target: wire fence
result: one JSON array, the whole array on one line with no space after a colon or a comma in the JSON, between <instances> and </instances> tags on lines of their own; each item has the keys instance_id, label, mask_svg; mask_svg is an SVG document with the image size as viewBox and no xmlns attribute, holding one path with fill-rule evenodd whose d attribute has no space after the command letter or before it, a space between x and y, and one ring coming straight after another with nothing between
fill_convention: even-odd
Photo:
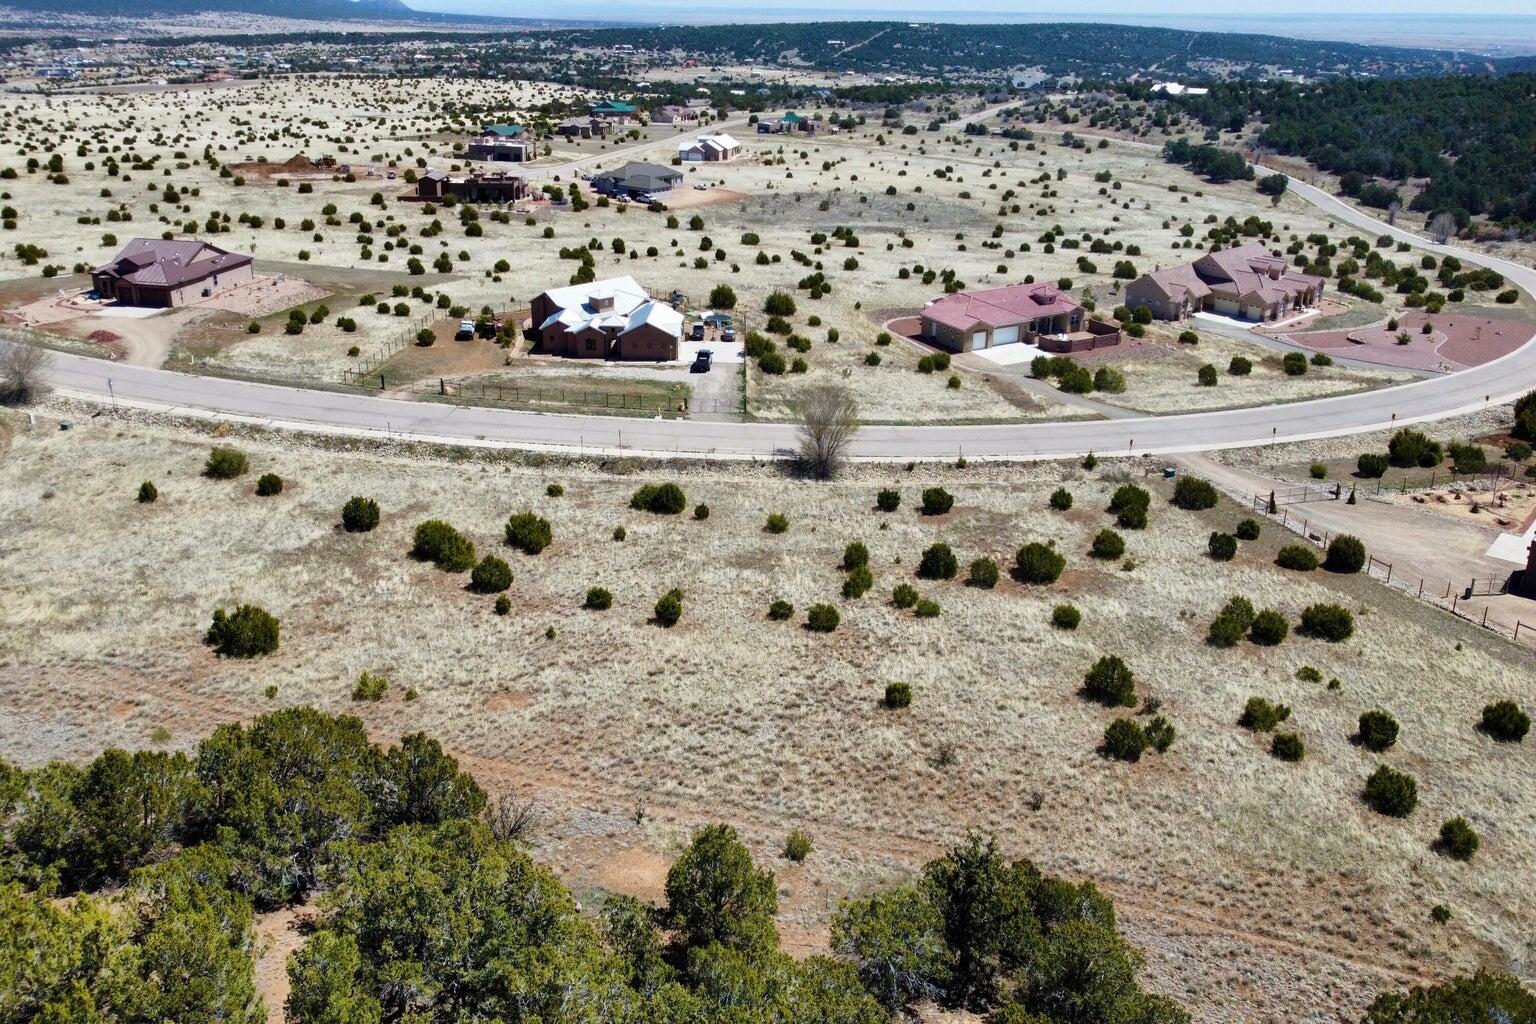
<instances>
[{"instance_id":1,"label":"wire fence","mask_svg":"<svg viewBox=\"0 0 1536 1024\"><path fill-rule=\"evenodd\" d=\"M401 328L398 334L387 339L365 355L361 355L356 367L342 370L342 383L349 386L373 389L376 383L379 391L387 388L387 375L378 370L396 354L415 342L420 331L431 327L440 317L435 313L427 313L415 318Z\"/></svg>"},{"instance_id":2,"label":"wire fence","mask_svg":"<svg viewBox=\"0 0 1536 1024\"><path fill-rule=\"evenodd\" d=\"M1394 564L1367 553L1367 561L1363 571L1370 577L1397 590L1515 642L1536 645L1536 624L1492 613L1490 604L1473 605L1466 603L1480 597L1497 597L1510 593L1514 573L1491 577L1472 577L1465 580L1438 580L1399 571ZM1248 507L1324 551L1339 534L1314 522L1311 516L1295 513L1285 506L1323 500L1346 500L1349 493L1337 484L1333 487L1307 487L1248 496Z\"/></svg>"}]
</instances>

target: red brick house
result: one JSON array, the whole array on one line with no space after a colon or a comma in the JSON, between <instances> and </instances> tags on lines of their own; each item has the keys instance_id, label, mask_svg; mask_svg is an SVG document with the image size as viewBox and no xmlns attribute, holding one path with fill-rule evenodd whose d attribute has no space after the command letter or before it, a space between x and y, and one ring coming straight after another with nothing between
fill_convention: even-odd
<instances>
[{"instance_id":1,"label":"red brick house","mask_svg":"<svg viewBox=\"0 0 1536 1024\"><path fill-rule=\"evenodd\" d=\"M631 277L625 276L549 290L539 295L531 303L531 317L541 353L576 358L671 362L677 360L683 327L683 315L666 303L653 300Z\"/></svg>"},{"instance_id":2,"label":"red brick house","mask_svg":"<svg viewBox=\"0 0 1536 1024\"><path fill-rule=\"evenodd\" d=\"M918 314L922 338L953 352L977 351L1017 343L1035 344L1043 350L1054 352L1077 352L1119 343L1119 329L1090 319L1084 308L1052 283L1033 283L949 294L931 302Z\"/></svg>"}]
</instances>

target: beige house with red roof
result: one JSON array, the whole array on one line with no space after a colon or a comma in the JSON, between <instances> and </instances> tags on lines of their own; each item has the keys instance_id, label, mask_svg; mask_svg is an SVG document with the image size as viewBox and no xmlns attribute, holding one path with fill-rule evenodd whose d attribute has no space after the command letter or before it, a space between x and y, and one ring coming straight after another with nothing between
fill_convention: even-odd
<instances>
[{"instance_id":1,"label":"beige house with red roof","mask_svg":"<svg viewBox=\"0 0 1536 1024\"><path fill-rule=\"evenodd\" d=\"M1016 343L1036 344L1045 351L1060 352L1079 351L1116 343L1119 339L1118 330L1090 319L1082 306L1052 283L1030 283L983 290L954 292L931 302L918 314L921 338L952 352L978 351Z\"/></svg>"},{"instance_id":2,"label":"beige house with red roof","mask_svg":"<svg viewBox=\"0 0 1536 1024\"><path fill-rule=\"evenodd\" d=\"M1206 310L1247 320L1272 322L1291 312L1316 306L1323 294L1325 279L1293 270L1286 261L1255 241L1229 249L1208 253L1191 263L1148 273L1125 287L1124 304L1132 309L1145 304L1156 319L1181 321L1196 312Z\"/></svg>"}]
</instances>

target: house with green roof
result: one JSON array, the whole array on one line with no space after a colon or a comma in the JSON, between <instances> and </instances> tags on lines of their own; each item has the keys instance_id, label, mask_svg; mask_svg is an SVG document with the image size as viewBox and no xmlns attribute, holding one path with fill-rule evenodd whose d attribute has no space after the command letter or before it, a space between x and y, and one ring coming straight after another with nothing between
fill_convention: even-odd
<instances>
[{"instance_id":1,"label":"house with green roof","mask_svg":"<svg viewBox=\"0 0 1536 1024\"><path fill-rule=\"evenodd\" d=\"M482 135L503 138L521 138L526 132L525 126L514 124L487 124L482 126Z\"/></svg>"},{"instance_id":2,"label":"house with green roof","mask_svg":"<svg viewBox=\"0 0 1536 1024\"><path fill-rule=\"evenodd\" d=\"M592 105L591 110L592 115L597 117L621 121L627 120L633 117L638 113L638 109L635 105L625 102L610 99L601 101Z\"/></svg>"}]
</instances>

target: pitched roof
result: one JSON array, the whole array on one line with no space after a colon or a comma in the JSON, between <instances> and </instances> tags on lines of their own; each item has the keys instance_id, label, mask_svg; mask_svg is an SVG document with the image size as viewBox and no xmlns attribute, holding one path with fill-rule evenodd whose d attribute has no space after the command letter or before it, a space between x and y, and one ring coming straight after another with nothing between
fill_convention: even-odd
<instances>
[{"instance_id":1,"label":"pitched roof","mask_svg":"<svg viewBox=\"0 0 1536 1024\"><path fill-rule=\"evenodd\" d=\"M739 142L727 133L718 133L701 136L693 140L685 140L678 143L679 152L686 152L695 148L707 148L716 150L723 153L739 146Z\"/></svg>"},{"instance_id":2,"label":"pitched roof","mask_svg":"<svg viewBox=\"0 0 1536 1024\"><path fill-rule=\"evenodd\" d=\"M629 332L647 324L675 334L680 334L683 324L683 316L668 304L652 300L642 287L630 276L622 276L588 283L548 290L545 294L556 309L538 326L541 331L555 324L561 325L567 333L575 334L587 329L614 330L621 334Z\"/></svg>"},{"instance_id":3,"label":"pitched roof","mask_svg":"<svg viewBox=\"0 0 1536 1024\"><path fill-rule=\"evenodd\" d=\"M614 113L632 113L637 111L637 107L631 103L613 100L603 100L592 105L591 110L595 113L599 112Z\"/></svg>"},{"instance_id":4,"label":"pitched roof","mask_svg":"<svg viewBox=\"0 0 1536 1024\"><path fill-rule=\"evenodd\" d=\"M594 180L610 180L627 188L647 191L660 187L670 187L682 179L681 173L671 167L644 161L630 161L612 171L598 173Z\"/></svg>"},{"instance_id":5,"label":"pitched roof","mask_svg":"<svg viewBox=\"0 0 1536 1024\"><path fill-rule=\"evenodd\" d=\"M1257 299L1267 304L1288 300L1298 292L1321 286L1322 278L1292 270L1283 258L1275 255L1260 243L1250 242L1232 248L1208 253L1191 263L1152 272L1142 278L1173 299L1202 299L1213 293L1238 300Z\"/></svg>"},{"instance_id":6,"label":"pitched roof","mask_svg":"<svg viewBox=\"0 0 1536 1024\"><path fill-rule=\"evenodd\" d=\"M503 137L517 137L523 135L525 130L523 126L515 124L487 124L482 126L482 134Z\"/></svg>"},{"instance_id":7,"label":"pitched roof","mask_svg":"<svg viewBox=\"0 0 1536 1024\"><path fill-rule=\"evenodd\" d=\"M1022 324L1041 316L1053 316L1080 310L1081 306L1051 283L1015 284L1014 285L978 291L963 291L940 297L924 308L921 315L958 330L967 330L979 324L995 328Z\"/></svg>"},{"instance_id":8,"label":"pitched roof","mask_svg":"<svg viewBox=\"0 0 1536 1024\"><path fill-rule=\"evenodd\" d=\"M174 288L250 264L253 257L231 252L202 241L135 238L128 243L112 261L96 269L96 273L107 275L137 285Z\"/></svg>"}]
</instances>

